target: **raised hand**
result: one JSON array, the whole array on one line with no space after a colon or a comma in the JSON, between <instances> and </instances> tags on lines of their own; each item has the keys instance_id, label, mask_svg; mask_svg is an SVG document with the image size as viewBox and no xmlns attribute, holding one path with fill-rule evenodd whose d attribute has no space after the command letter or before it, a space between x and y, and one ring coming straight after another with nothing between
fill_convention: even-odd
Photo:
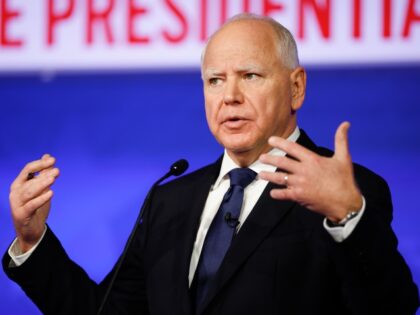
<instances>
[{"instance_id":1,"label":"raised hand","mask_svg":"<svg viewBox=\"0 0 420 315\"><path fill-rule=\"evenodd\" d=\"M24 252L28 251L33 246L34 246L41 237L45 228L45 223L49 213L53 194L51 186L59 175L59 169L54 167L56 159L46 153L41 159L28 163L23 169L14 181L11 186L9 198L12 216L20 249Z\"/></svg>"},{"instance_id":2,"label":"raised hand","mask_svg":"<svg viewBox=\"0 0 420 315\"><path fill-rule=\"evenodd\" d=\"M323 157L307 149L302 146L279 137L270 137L269 144L273 147L279 148L294 158L272 156L266 153L260 156L261 162L275 166L284 171L280 172L262 172L258 175L263 179L281 185L285 185L286 189L272 189L271 194L272 198L283 200L290 200L295 201L311 210L323 215L333 222L337 222L344 218L350 211L358 211L362 206L362 197L354 179L352 162L348 146L348 130L350 126L349 122L344 122L338 128L335 135L335 154L331 157Z\"/></svg>"}]
</instances>

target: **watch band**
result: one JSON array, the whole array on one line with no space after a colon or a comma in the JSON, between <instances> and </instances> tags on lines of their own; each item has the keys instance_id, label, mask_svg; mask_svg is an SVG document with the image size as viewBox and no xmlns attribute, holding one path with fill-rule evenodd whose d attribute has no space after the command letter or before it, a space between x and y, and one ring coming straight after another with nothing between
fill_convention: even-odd
<instances>
[{"instance_id":1,"label":"watch band","mask_svg":"<svg viewBox=\"0 0 420 315\"><path fill-rule=\"evenodd\" d=\"M341 227L345 226L345 224L354 218L359 214L359 211L352 211L348 213L343 219L338 222L333 222L329 220L327 220L327 223L332 227Z\"/></svg>"}]
</instances>

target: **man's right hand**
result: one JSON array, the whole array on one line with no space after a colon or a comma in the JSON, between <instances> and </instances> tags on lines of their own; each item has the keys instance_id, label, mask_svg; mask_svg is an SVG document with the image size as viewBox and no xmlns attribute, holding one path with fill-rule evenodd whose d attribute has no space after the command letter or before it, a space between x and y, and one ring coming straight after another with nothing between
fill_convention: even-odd
<instances>
[{"instance_id":1,"label":"man's right hand","mask_svg":"<svg viewBox=\"0 0 420 315\"><path fill-rule=\"evenodd\" d=\"M41 159L28 163L11 185L9 197L13 221L19 245L22 252L23 253L29 250L36 244L43 234L45 227L45 223L49 213L53 194L51 187L59 175L59 169L55 167L55 158L45 153Z\"/></svg>"}]
</instances>

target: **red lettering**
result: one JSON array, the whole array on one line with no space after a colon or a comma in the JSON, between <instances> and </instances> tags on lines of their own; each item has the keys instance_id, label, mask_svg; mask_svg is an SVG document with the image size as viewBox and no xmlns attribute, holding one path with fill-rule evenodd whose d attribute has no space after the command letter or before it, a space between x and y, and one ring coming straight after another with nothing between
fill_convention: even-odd
<instances>
[{"instance_id":1,"label":"red lettering","mask_svg":"<svg viewBox=\"0 0 420 315\"><path fill-rule=\"evenodd\" d=\"M11 20L18 18L20 16L20 12L15 10L11 10L7 5L7 0L0 0L1 2L1 13L0 17L1 23L0 27L1 31L0 36L0 44L1 46L10 47L19 47L23 45L23 41L20 39L13 39L8 36L7 28Z\"/></svg>"},{"instance_id":2,"label":"red lettering","mask_svg":"<svg viewBox=\"0 0 420 315\"><path fill-rule=\"evenodd\" d=\"M47 43L50 47L54 42L54 33L56 25L57 24L62 21L67 19L72 15L74 8L74 0L68 0L68 4L66 8L63 12L57 14L54 4L57 1L53 0L49 0L48 3L48 13L47 36Z\"/></svg>"},{"instance_id":3,"label":"red lettering","mask_svg":"<svg viewBox=\"0 0 420 315\"><path fill-rule=\"evenodd\" d=\"M406 38L407 37L409 37L411 29L412 24L416 22L420 22L420 13L416 12L415 11L416 0L410 0L407 12L404 26L402 36Z\"/></svg>"},{"instance_id":4,"label":"red lettering","mask_svg":"<svg viewBox=\"0 0 420 315\"><path fill-rule=\"evenodd\" d=\"M128 42L131 43L149 43L151 39L147 36L141 36L135 33L135 22L138 17L147 13L148 12L147 8L136 5L135 0L130 0L129 2L128 15L128 20L127 18L128 26Z\"/></svg>"},{"instance_id":5,"label":"red lettering","mask_svg":"<svg viewBox=\"0 0 420 315\"><path fill-rule=\"evenodd\" d=\"M270 0L264 0L263 5L263 15L268 16L270 16L271 12L275 11L279 11L283 10L284 6L278 3L275 3Z\"/></svg>"},{"instance_id":6,"label":"red lettering","mask_svg":"<svg viewBox=\"0 0 420 315\"><path fill-rule=\"evenodd\" d=\"M220 25L220 26L224 24L226 22L227 18L227 0L221 0L220 4L221 6Z\"/></svg>"},{"instance_id":7,"label":"red lettering","mask_svg":"<svg viewBox=\"0 0 420 315\"><path fill-rule=\"evenodd\" d=\"M181 31L176 35L174 35L165 30L162 33L164 38L169 42L174 43L182 41L186 36L188 32L188 25L186 17L182 14L181 10L171 1L173 0L165 0L165 2L168 7L177 18L179 21L181 27Z\"/></svg>"},{"instance_id":8,"label":"red lettering","mask_svg":"<svg viewBox=\"0 0 420 315\"><path fill-rule=\"evenodd\" d=\"M360 38L361 36L361 0L354 0L353 3L353 37L356 38Z\"/></svg>"},{"instance_id":9,"label":"red lettering","mask_svg":"<svg viewBox=\"0 0 420 315\"><path fill-rule=\"evenodd\" d=\"M102 11L95 10L94 5L94 0L88 0L87 7L87 36L86 40L88 44L92 44L94 39L93 32L93 28L95 23L101 22L105 30L105 36L108 43L113 43L113 36L109 22L109 18L114 6L114 0L109 0L106 9Z\"/></svg>"},{"instance_id":10,"label":"red lettering","mask_svg":"<svg viewBox=\"0 0 420 315\"><path fill-rule=\"evenodd\" d=\"M309 9L313 10L316 15L317 20L321 31L322 36L325 38L330 38L330 10L331 6L330 4L330 0L324 0L324 5L320 5L317 0L300 0L299 3L298 13L299 15L298 19L299 23L298 28L298 37L302 39L304 38L305 20L305 13Z\"/></svg>"},{"instance_id":11,"label":"red lettering","mask_svg":"<svg viewBox=\"0 0 420 315\"><path fill-rule=\"evenodd\" d=\"M200 19L201 23L200 28L200 40L204 42L205 41L207 40L207 8L208 8L207 4L207 0L201 0L200 5Z\"/></svg>"},{"instance_id":12,"label":"red lettering","mask_svg":"<svg viewBox=\"0 0 420 315\"><path fill-rule=\"evenodd\" d=\"M391 37L391 4L392 6L391 0L383 0L383 36L384 38L388 38Z\"/></svg>"},{"instance_id":13,"label":"red lettering","mask_svg":"<svg viewBox=\"0 0 420 315\"><path fill-rule=\"evenodd\" d=\"M243 12L248 13L250 12L250 0L243 0Z\"/></svg>"}]
</instances>

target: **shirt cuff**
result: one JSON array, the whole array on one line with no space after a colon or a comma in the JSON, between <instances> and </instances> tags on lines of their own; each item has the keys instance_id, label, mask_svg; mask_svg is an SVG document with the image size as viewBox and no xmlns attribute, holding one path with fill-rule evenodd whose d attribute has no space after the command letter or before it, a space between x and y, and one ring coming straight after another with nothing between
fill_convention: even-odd
<instances>
[{"instance_id":1,"label":"shirt cuff","mask_svg":"<svg viewBox=\"0 0 420 315\"><path fill-rule=\"evenodd\" d=\"M362 217L366 207L366 202L364 197L362 195L362 206L360 210L358 211L357 215L348 221L344 226L340 226L332 227L327 224L327 219L325 218L323 222L323 226L336 242L340 243L347 239L353 231Z\"/></svg>"},{"instance_id":2,"label":"shirt cuff","mask_svg":"<svg viewBox=\"0 0 420 315\"><path fill-rule=\"evenodd\" d=\"M15 239L11 245L8 250L8 253L12 260L10 266L13 267L18 267L22 265L31 255L36 249L44 237L47 230L47 229L46 225L44 231L38 242L28 251L24 253L23 254L21 249L22 248L20 248L16 237Z\"/></svg>"}]
</instances>

